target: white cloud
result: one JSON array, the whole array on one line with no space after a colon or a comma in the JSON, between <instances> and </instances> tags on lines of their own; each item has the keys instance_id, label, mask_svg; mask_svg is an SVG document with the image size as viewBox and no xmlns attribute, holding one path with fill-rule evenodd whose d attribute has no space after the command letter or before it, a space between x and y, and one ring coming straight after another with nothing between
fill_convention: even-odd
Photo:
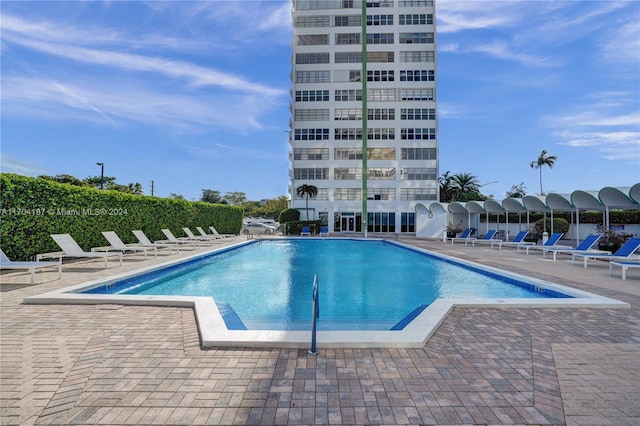
<instances>
[{"instance_id":1,"label":"white cloud","mask_svg":"<svg viewBox=\"0 0 640 426\"><path fill-rule=\"evenodd\" d=\"M0 154L0 173L11 173L29 176L36 176L48 173L45 169L37 165L26 163L3 154Z\"/></svg>"}]
</instances>

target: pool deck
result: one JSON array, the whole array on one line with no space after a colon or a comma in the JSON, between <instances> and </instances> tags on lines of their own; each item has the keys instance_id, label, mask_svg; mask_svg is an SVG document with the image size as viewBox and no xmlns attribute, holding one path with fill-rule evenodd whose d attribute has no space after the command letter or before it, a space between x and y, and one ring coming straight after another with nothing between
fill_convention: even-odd
<instances>
[{"instance_id":1,"label":"pool deck","mask_svg":"<svg viewBox=\"0 0 640 426\"><path fill-rule=\"evenodd\" d=\"M537 252L525 255L511 248L500 251L484 246L474 247L428 239L400 238L400 242L628 302L632 309L456 307L422 349L321 349L316 357L300 349L230 348L201 349L193 308L105 305L23 305L23 298L220 247L219 245L171 255L162 250L157 259L127 254L122 267L115 262L105 269L97 259L64 263L62 280L55 280L56 271L37 271L35 285L28 285L28 273L4 270L0 276L0 425L59 424L221 424L225 425L332 424L562 424L639 425L640 415L640 270L629 270L625 281L621 279L619 267L610 278L607 262L591 262L588 268L571 264L569 256L559 255L556 263Z\"/></svg>"}]
</instances>

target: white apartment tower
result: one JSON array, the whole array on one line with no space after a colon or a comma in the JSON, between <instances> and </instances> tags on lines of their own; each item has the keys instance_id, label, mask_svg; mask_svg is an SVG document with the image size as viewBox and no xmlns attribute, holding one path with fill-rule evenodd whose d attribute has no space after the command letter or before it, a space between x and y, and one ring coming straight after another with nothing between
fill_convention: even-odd
<instances>
[{"instance_id":1,"label":"white apartment tower","mask_svg":"<svg viewBox=\"0 0 640 426\"><path fill-rule=\"evenodd\" d=\"M415 233L415 206L438 200L438 132L436 102L435 0L367 0L364 6L359 0L293 0L292 83L291 96L289 189L292 207L301 211L301 221L306 219L306 199L297 195L297 187L310 184L318 189L316 196L308 200L309 218L323 221L332 233Z\"/></svg>"}]
</instances>

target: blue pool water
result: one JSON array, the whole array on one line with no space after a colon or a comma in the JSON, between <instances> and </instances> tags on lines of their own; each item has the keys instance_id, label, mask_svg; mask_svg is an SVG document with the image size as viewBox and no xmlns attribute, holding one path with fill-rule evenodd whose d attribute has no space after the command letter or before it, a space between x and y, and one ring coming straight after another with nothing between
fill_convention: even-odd
<instances>
[{"instance_id":1,"label":"blue pool water","mask_svg":"<svg viewBox=\"0 0 640 426\"><path fill-rule=\"evenodd\" d=\"M319 330L381 330L400 329L427 306L439 298L554 298L570 296L547 290L542 293L533 285L381 241L335 239L290 240L266 241L228 250L202 259L86 291L90 293L209 296L213 297L230 329L308 330L311 322L311 298L314 275L318 275L320 307Z\"/></svg>"}]
</instances>

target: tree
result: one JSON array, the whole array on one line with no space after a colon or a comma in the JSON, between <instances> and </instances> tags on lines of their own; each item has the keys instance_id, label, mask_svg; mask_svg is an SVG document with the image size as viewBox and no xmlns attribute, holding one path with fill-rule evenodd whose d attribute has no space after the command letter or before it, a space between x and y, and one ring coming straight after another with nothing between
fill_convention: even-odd
<instances>
[{"instance_id":1,"label":"tree","mask_svg":"<svg viewBox=\"0 0 640 426\"><path fill-rule=\"evenodd\" d=\"M139 195L143 195L144 193L142 185L138 182L134 183L129 183L128 186L129 190L132 194Z\"/></svg>"},{"instance_id":2,"label":"tree","mask_svg":"<svg viewBox=\"0 0 640 426\"><path fill-rule=\"evenodd\" d=\"M525 189L524 184L522 181L520 184L516 185L512 185L511 190L506 192L506 197L509 198L523 198L526 193Z\"/></svg>"},{"instance_id":3,"label":"tree","mask_svg":"<svg viewBox=\"0 0 640 426\"><path fill-rule=\"evenodd\" d=\"M539 169L540 173L539 175L540 185L540 195L544 195L542 183L542 166L547 166L552 169L558 156L546 155L549 153L545 150L542 150L537 160L530 163L530 167L534 169Z\"/></svg>"},{"instance_id":4,"label":"tree","mask_svg":"<svg viewBox=\"0 0 640 426\"><path fill-rule=\"evenodd\" d=\"M450 175L450 171L446 171L442 176L438 178L439 183L440 187L440 202L451 202L453 198L454 192L455 194L452 178Z\"/></svg>"},{"instance_id":5,"label":"tree","mask_svg":"<svg viewBox=\"0 0 640 426\"><path fill-rule=\"evenodd\" d=\"M223 202L221 195L220 196L220 191L207 189L203 189L202 191L202 195L200 201L219 204Z\"/></svg>"},{"instance_id":6,"label":"tree","mask_svg":"<svg viewBox=\"0 0 640 426\"><path fill-rule=\"evenodd\" d=\"M70 184L76 186L88 186L87 182L79 179L73 176L66 174L58 174L60 175L53 176L41 175L37 177L39 178L54 181L61 183L65 183Z\"/></svg>"},{"instance_id":7,"label":"tree","mask_svg":"<svg viewBox=\"0 0 640 426\"><path fill-rule=\"evenodd\" d=\"M175 193L171 193L169 197L166 198L181 200L185 200L185 197L183 195Z\"/></svg>"},{"instance_id":8,"label":"tree","mask_svg":"<svg viewBox=\"0 0 640 426\"><path fill-rule=\"evenodd\" d=\"M227 202L229 204L235 206L240 206L246 202L247 200L246 194L243 192L229 192L224 195L223 200Z\"/></svg>"},{"instance_id":9,"label":"tree","mask_svg":"<svg viewBox=\"0 0 640 426\"><path fill-rule=\"evenodd\" d=\"M296 192L297 190L297 195L301 197L305 197L306 203L307 221L309 221L308 201L309 197L313 198L317 195L318 189L316 186L303 184L298 187L297 186Z\"/></svg>"},{"instance_id":10,"label":"tree","mask_svg":"<svg viewBox=\"0 0 640 426\"><path fill-rule=\"evenodd\" d=\"M455 188L457 193L480 193L479 189L480 187L477 177L475 175L468 173L458 173L452 176L452 182Z\"/></svg>"}]
</instances>

